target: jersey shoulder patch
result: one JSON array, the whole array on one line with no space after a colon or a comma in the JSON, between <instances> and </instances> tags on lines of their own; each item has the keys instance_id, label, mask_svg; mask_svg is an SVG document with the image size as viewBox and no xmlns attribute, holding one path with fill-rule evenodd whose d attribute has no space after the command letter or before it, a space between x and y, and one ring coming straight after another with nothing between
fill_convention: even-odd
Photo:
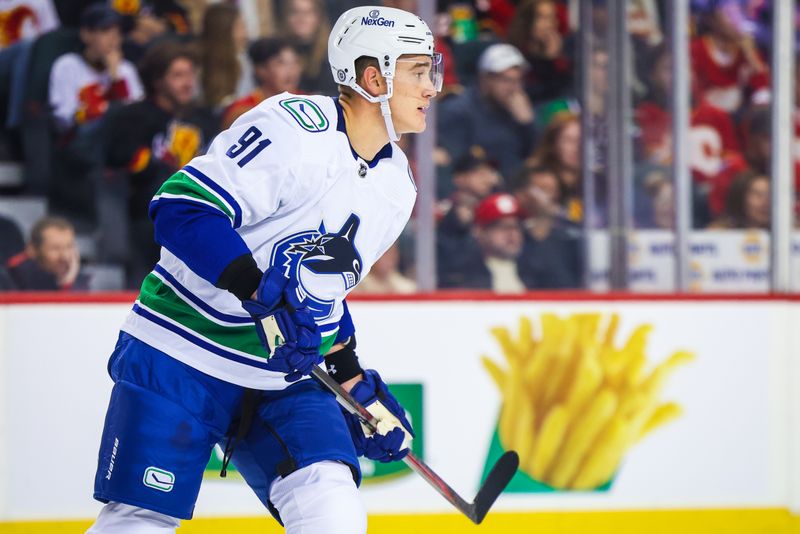
<instances>
[{"instance_id":1,"label":"jersey shoulder patch","mask_svg":"<svg viewBox=\"0 0 800 534\"><path fill-rule=\"evenodd\" d=\"M286 95L289 97L281 99L278 103L281 109L289 114L294 121L304 130L313 133L318 133L327 131L330 126L330 121L324 112L321 106L309 98L293 95Z\"/></svg>"}]
</instances>

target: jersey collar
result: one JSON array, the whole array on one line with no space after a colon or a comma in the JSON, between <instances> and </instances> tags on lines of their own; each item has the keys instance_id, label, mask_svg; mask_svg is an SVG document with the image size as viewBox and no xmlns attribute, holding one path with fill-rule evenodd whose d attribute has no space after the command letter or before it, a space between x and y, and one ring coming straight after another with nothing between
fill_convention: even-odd
<instances>
[{"instance_id":1,"label":"jersey collar","mask_svg":"<svg viewBox=\"0 0 800 534\"><path fill-rule=\"evenodd\" d=\"M349 137L347 135L346 126L342 107L337 97L332 97L337 111L337 130L345 135L348 139L348 144L355 161L365 161L369 168L374 168L381 159L387 158L391 158L393 151L391 141L382 147L371 161L367 162L356 153L349 141Z\"/></svg>"}]
</instances>

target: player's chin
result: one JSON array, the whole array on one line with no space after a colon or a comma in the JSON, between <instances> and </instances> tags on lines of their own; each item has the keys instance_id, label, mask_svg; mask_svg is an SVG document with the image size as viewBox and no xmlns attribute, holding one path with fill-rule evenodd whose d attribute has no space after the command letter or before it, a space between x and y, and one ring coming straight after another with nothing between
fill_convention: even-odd
<instances>
[{"instance_id":1,"label":"player's chin","mask_svg":"<svg viewBox=\"0 0 800 534\"><path fill-rule=\"evenodd\" d=\"M408 132L406 133L420 133L425 130L427 125L426 118L423 116L409 125Z\"/></svg>"}]
</instances>

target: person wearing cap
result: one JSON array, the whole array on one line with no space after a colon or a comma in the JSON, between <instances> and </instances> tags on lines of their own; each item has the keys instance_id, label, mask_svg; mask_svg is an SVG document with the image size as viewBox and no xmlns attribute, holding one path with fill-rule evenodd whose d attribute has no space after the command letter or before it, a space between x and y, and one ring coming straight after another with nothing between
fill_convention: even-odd
<instances>
[{"instance_id":1,"label":"person wearing cap","mask_svg":"<svg viewBox=\"0 0 800 534\"><path fill-rule=\"evenodd\" d=\"M193 159L163 183L148 206L156 241L161 247L160 260L143 281L137 301L126 318L108 367L114 382L98 456L93 497L105 504L90 534L164 534L175 531L182 519L191 519L209 457L217 443L224 449L221 476L234 466L265 507L292 534L365 534L367 514L358 490L361 479L359 455L378 462L402 461L409 454L414 432L406 413L377 371L367 368L370 354L356 354L356 328L345 299L407 227L416 199L416 184L407 158L397 142L403 134L420 133L427 127L427 110L442 86L441 56L435 52L433 35L425 21L412 13L381 6L363 6L346 11L334 25L328 42L329 74L338 86L339 97L282 93L260 103L215 137L206 153ZM377 417L377 429L364 431L357 417L341 408L329 389L310 377L324 372Z\"/></svg>"},{"instance_id":2,"label":"person wearing cap","mask_svg":"<svg viewBox=\"0 0 800 534\"><path fill-rule=\"evenodd\" d=\"M271 97L283 92L297 93L302 71L301 59L293 42L287 38L281 37L266 37L253 42L248 49L248 54L253 67L255 82L257 87L252 92L230 104L223 113L222 128L228 128L240 116L267 98Z\"/></svg>"},{"instance_id":3,"label":"person wearing cap","mask_svg":"<svg viewBox=\"0 0 800 534\"><path fill-rule=\"evenodd\" d=\"M134 66L123 58L121 38L121 15L104 3L91 5L81 12L79 34L84 48L78 53L71 52L58 57L50 72L48 97L54 120L57 139L53 151L52 175L50 179L48 197L50 211L67 217L82 229L95 226L96 200L95 185L102 172L102 144L101 132L102 120L112 106L116 107L140 99L143 94L143 88Z\"/></svg>"},{"instance_id":4,"label":"person wearing cap","mask_svg":"<svg viewBox=\"0 0 800 534\"><path fill-rule=\"evenodd\" d=\"M527 285L521 275L520 265L524 239L521 224L522 211L518 202L514 196L507 193L496 193L485 198L475 209L475 222L472 231L474 242L472 247L461 261L452 263L448 271L439 273L439 288L457 288L486 289L501 293L518 293L526 290Z\"/></svg>"},{"instance_id":5,"label":"person wearing cap","mask_svg":"<svg viewBox=\"0 0 800 534\"><path fill-rule=\"evenodd\" d=\"M449 197L438 203L439 221L437 225L437 268L441 277L447 278L449 272L469 259L476 249L472 230L477 205L500 185L502 180L497 170L495 162L489 160L484 150L478 145L474 146L454 164L452 180L453 190Z\"/></svg>"},{"instance_id":6,"label":"person wearing cap","mask_svg":"<svg viewBox=\"0 0 800 534\"><path fill-rule=\"evenodd\" d=\"M132 64L124 59L122 54L121 15L105 4L92 4L82 12L80 20L80 38L84 46L81 53L66 53L56 60L51 70L49 86L49 99L59 130L65 131L77 126L93 123L102 117L112 103L122 103L137 100L143 96L143 89L135 68Z\"/></svg>"},{"instance_id":7,"label":"person wearing cap","mask_svg":"<svg viewBox=\"0 0 800 534\"><path fill-rule=\"evenodd\" d=\"M506 177L511 176L521 165L524 159L533 149L536 135L534 110L524 88L523 79L528 65L519 50L508 44L500 43L489 46L479 57L477 85L470 87L461 94L442 101L438 115L438 143L449 155L452 161L458 160L474 145L481 146L492 160L499 162L501 174Z\"/></svg>"}]
</instances>

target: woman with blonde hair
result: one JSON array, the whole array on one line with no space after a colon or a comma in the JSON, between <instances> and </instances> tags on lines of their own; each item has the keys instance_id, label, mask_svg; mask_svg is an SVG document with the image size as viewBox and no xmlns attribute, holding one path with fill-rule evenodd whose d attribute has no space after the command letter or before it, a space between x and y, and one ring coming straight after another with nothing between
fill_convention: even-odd
<instances>
[{"instance_id":1,"label":"woman with blonde hair","mask_svg":"<svg viewBox=\"0 0 800 534\"><path fill-rule=\"evenodd\" d=\"M280 26L283 30L285 36L294 40L300 54L303 59L304 66L299 88L301 92L328 94L332 96L338 93L337 87L333 80L327 57L328 39L331 29L326 7L325 0L286 0L283 4Z\"/></svg>"},{"instance_id":2,"label":"woman with blonde hair","mask_svg":"<svg viewBox=\"0 0 800 534\"><path fill-rule=\"evenodd\" d=\"M226 3L209 5L204 15L199 43L202 70L201 81L204 103L213 108L218 109L227 105L237 97L243 96L253 89L252 70L246 58L247 36L245 24L237 7Z\"/></svg>"}]
</instances>

